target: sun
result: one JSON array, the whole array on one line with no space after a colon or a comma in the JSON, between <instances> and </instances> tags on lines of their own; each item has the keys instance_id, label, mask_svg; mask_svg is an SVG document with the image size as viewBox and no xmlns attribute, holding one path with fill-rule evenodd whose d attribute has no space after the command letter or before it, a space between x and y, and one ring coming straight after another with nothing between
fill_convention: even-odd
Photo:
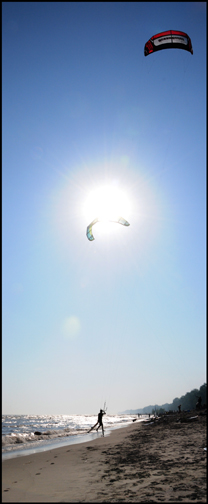
<instances>
[{"instance_id":1,"label":"sun","mask_svg":"<svg viewBox=\"0 0 208 504\"><path fill-rule=\"evenodd\" d=\"M87 197L83 207L83 211L86 222L90 223L93 219L98 218L102 221L114 220L120 216L126 219L128 218L131 211L131 203L129 198L126 192L119 187L119 188L113 184L105 184L98 186L91 191Z\"/></svg>"}]
</instances>

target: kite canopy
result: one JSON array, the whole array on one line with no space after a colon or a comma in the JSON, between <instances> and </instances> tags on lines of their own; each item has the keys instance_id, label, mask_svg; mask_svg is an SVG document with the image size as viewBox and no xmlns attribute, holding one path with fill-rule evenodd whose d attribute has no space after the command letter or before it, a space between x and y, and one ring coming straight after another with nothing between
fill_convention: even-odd
<instances>
[{"instance_id":1,"label":"kite canopy","mask_svg":"<svg viewBox=\"0 0 208 504\"><path fill-rule=\"evenodd\" d=\"M180 31L170 30L163 32L159 33L151 37L145 45L144 50L144 55L146 56L150 54L159 50L173 48L177 48L186 50L193 54L193 50L191 40L187 34Z\"/></svg>"},{"instance_id":2,"label":"kite canopy","mask_svg":"<svg viewBox=\"0 0 208 504\"><path fill-rule=\"evenodd\" d=\"M93 225L97 223L97 222L101 222L104 220L100 218L95 218L89 225L87 228L86 233L86 237L87 235L88 240L93 241L95 239L92 233L92 229ZM118 219L112 220L109 219L108 222L112 222L119 223L123 225L128 226L130 225L128 221L127 221L121 217L116 218Z\"/></svg>"}]
</instances>

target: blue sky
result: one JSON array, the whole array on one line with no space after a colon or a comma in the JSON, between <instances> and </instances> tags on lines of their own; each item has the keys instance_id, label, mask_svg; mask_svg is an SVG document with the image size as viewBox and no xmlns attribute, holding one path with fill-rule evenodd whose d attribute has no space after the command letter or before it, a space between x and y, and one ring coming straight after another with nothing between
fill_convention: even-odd
<instances>
[{"instance_id":1,"label":"blue sky","mask_svg":"<svg viewBox=\"0 0 208 504\"><path fill-rule=\"evenodd\" d=\"M206 4L202 2L125 2L121 3L3 2L2 13L3 41L2 72L2 166L2 304L3 414L95 414L106 400L109 413L169 402L206 382L206 315L206 31ZM194 55L179 49L163 50L144 58L144 45L153 34L170 29L182 30L190 35ZM126 227L114 223L94 225L94 242L86 240L86 227L97 215L96 201L103 202L105 211L110 210L111 198L118 211L131 225Z\"/></svg>"}]
</instances>

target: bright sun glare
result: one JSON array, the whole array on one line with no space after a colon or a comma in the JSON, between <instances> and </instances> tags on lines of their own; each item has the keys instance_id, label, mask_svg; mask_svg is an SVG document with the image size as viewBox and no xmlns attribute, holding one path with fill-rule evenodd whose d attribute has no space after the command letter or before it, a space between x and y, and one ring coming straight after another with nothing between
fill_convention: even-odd
<instances>
[{"instance_id":1,"label":"bright sun glare","mask_svg":"<svg viewBox=\"0 0 208 504\"><path fill-rule=\"evenodd\" d=\"M130 201L126 193L118 187L114 187L114 185L103 185L92 190L88 196L85 203L84 208L84 216L88 224L97 217L103 221L115 219L120 216L127 220L130 212Z\"/></svg>"}]
</instances>

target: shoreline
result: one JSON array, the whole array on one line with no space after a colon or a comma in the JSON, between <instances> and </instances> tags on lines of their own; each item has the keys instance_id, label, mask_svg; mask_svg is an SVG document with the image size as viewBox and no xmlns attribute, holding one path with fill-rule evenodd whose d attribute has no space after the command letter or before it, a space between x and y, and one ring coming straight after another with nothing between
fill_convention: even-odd
<instances>
[{"instance_id":1,"label":"shoreline","mask_svg":"<svg viewBox=\"0 0 208 504\"><path fill-rule=\"evenodd\" d=\"M60 437L53 440L49 440L42 444L37 446L33 446L33 444L29 445L24 448L21 447L10 451L2 451L2 461L7 460L12 458L16 458L43 452L68 446L75 444L79 444L92 441L102 436L101 431L97 434L95 431L90 433L88 432L80 434L75 434L64 438ZM110 435L114 430L126 428L131 425L130 423L126 425L113 426L105 428L105 437Z\"/></svg>"},{"instance_id":2,"label":"shoreline","mask_svg":"<svg viewBox=\"0 0 208 504\"><path fill-rule=\"evenodd\" d=\"M155 502L164 501L207 502L206 473L207 453L204 449L206 445L206 415L197 414L184 414L161 418L158 422L148 424L133 422L129 427L112 430L109 435L77 444L73 444L29 455L3 460L2 465L2 502ZM188 420L192 415L198 417L193 421Z\"/></svg>"},{"instance_id":3,"label":"shoreline","mask_svg":"<svg viewBox=\"0 0 208 504\"><path fill-rule=\"evenodd\" d=\"M76 444L80 444L91 441L97 438L95 433L89 434L85 434L79 435L79 434L66 438L66 440L62 439L54 440L49 441L42 445L36 446L37 447L31 446L10 451L6 452L2 452L2 461L8 460L10 459L28 456L38 453L46 452L52 450L58 449L64 447L70 446ZM110 434L109 432L105 434L108 436Z\"/></svg>"}]
</instances>

